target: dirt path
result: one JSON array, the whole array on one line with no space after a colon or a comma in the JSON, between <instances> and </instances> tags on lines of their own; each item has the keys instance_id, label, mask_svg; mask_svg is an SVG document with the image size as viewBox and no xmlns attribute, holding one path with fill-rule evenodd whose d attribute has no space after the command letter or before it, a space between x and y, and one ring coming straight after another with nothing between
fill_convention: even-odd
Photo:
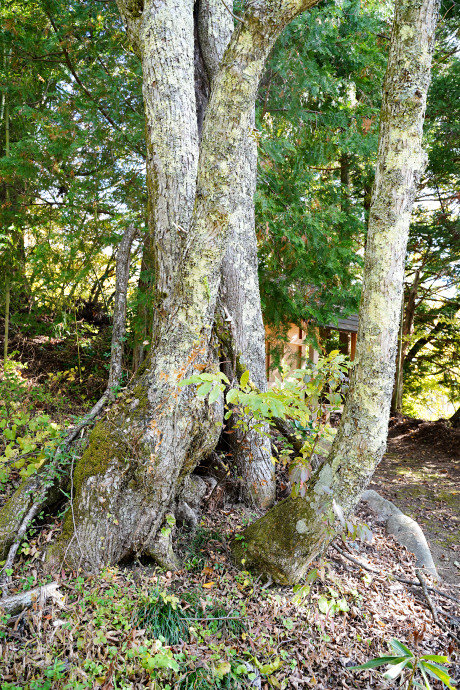
<instances>
[{"instance_id":1,"label":"dirt path","mask_svg":"<svg viewBox=\"0 0 460 690\"><path fill-rule=\"evenodd\" d=\"M445 581L460 587L460 444L456 433L451 433L444 423L428 423L415 420L403 420L390 430L387 453L376 472L369 488L373 488L386 498L394 502L400 509L418 522L424 531L431 548L438 572Z\"/></svg>"}]
</instances>

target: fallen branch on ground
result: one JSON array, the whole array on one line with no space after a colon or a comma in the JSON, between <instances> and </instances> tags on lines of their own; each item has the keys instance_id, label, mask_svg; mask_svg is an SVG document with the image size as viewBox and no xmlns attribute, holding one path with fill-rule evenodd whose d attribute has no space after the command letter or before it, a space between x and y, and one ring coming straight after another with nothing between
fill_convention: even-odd
<instances>
[{"instance_id":1,"label":"fallen branch on ground","mask_svg":"<svg viewBox=\"0 0 460 690\"><path fill-rule=\"evenodd\" d=\"M37 603L41 609L50 598L61 607L63 606L62 599L62 595L58 592L59 583L54 582L43 586L5 598L0 600L0 608L10 615L15 615L19 613L24 609Z\"/></svg>"}]
</instances>

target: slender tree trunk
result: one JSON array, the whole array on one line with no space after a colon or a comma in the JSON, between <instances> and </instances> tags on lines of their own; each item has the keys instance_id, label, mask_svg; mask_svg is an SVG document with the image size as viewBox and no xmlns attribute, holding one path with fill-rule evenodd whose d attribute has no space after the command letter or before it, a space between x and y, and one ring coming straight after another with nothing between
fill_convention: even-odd
<instances>
[{"instance_id":1,"label":"slender tree trunk","mask_svg":"<svg viewBox=\"0 0 460 690\"><path fill-rule=\"evenodd\" d=\"M9 272L9 267L7 267L5 273L5 302L4 325L4 352L3 354L4 366L5 368L8 356L9 324L10 308L11 282ZM8 157L10 152L9 127L9 107L8 102L6 102L5 109L5 156ZM9 190L7 186L6 193L6 197L7 205L9 202Z\"/></svg>"},{"instance_id":2,"label":"slender tree trunk","mask_svg":"<svg viewBox=\"0 0 460 690\"><path fill-rule=\"evenodd\" d=\"M123 346L126 329L126 314L127 292L131 259L131 246L136 233L136 227L132 224L126 228L118 249L116 269L115 304L113 319L111 350L111 361L109 377L107 388L113 397L113 387L120 383L122 372L122 364L124 345Z\"/></svg>"},{"instance_id":3,"label":"slender tree trunk","mask_svg":"<svg viewBox=\"0 0 460 690\"><path fill-rule=\"evenodd\" d=\"M232 551L237 562L244 561L244 569L251 568L268 574L280 583L292 583L302 577L311 561L322 551L353 511L385 450L390 403L394 379L396 347L404 273L404 266L411 212L417 183L425 163L421 142L438 4L435 0L412 1L397 0L388 64L384 85L376 176L371 207L365 261L357 350L350 389L339 429L328 459L312 478L305 498L288 498L243 532L243 540L234 542Z\"/></svg>"},{"instance_id":4,"label":"slender tree trunk","mask_svg":"<svg viewBox=\"0 0 460 690\"><path fill-rule=\"evenodd\" d=\"M157 536L167 510L171 508L181 482L203 456L215 446L222 426L222 404L197 397L193 388L177 385L184 378L204 370L214 371L219 366L213 329L222 268L230 228L234 225L241 201L239 181L241 152L251 127L257 88L264 63L281 29L302 11L315 4L315 0L281 0L275 4L253 0L235 30L215 78L204 122L198 166L198 138L194 86L194 33L192 0L136 3L117 0L132 43L142 60L147 133L147 176L150 201L150 222L155 244L156 305L154 316L154 341L149 359L120 401L94 429L87 449L76 466L73 478L73 505L64 522L64 533L49 557L57 561L65 554L68 561L93 571L135 553L157 554Z\"/></svg>"},{"instance_id":5,"label":"slender tree trunk","mask_svg":"<svg viewBox=\"0 0 460 690\"><path fill-rule=\"evenodd\" d=\"M149 350L151 344L153 331L153 301L154 279L154 263L153 240L150 234L147 234L144 240L142 255L140 275L138 285L138 299L134 326L133 371L135 374L144 361L146 354Z\"/></svg>"},{"instance_id":6,"label":"slender tree trunk","mask_svg":"<svg viewBox=\"0 0 460 690\"><path fill-rule=\"evenodd\" d=\"M415 275L413 283L408 294L407 304L405 306L404 293L402 299L400 323L400 335L397 350L395 380L391 403L391 410L392 414L401 412L403 395L403 379L405 358L408 350L410 334L412 334L416 307L416 301L420 277L420 273L418 270Z\"/></svg>"},{"instance_id":7,"label":"slender tree trunk","mask_svg":"<svg viewBox=\"0 0 460 690\"><path fill-rule=\"evenodd\" d=\"M253 109L251 127L247 130L239 159L238 183L240 203L229 224L227 250L222 263L221 282L219 297L220 327L216 330L224 337L219 340L223 357L223 369L230 380L239 379L244 370L249 370L251 379L260 390L266 390L265 353L265 338L260 299L258 275L257 240L255 230L254 196L256 185L257 161L257 147L255 127L255 109ZM268 508L275 500L275 483L269 439L252 430L246 433L238 430L227 438L234 462L241 479L245 499L259 508ZM233 30L233 18L220 0L209 0L200 2L198 14L198 31L203 59L212 86Z\"/></svg>"},{"instance_id":8,"label":"slender tree trunk","mask_svg":"<svg viewBox=\"0 0 460 690\"><path fill-rule=\"evenodd\" d=\"M6 366L8 355L9 328L9 322L10 300L10 280L9 276L5 276L5 302L4 325L4 346L3 357L4 367Z\"/></svg>"},{"instance_id":9,"label":"slender tree trunk","mask_svg":"<svg viewBox=\"0 0 460 690\"><path fill-rule=\"evenodd\" d=\"M245 370L249 370L251 379L259 390L265 391L267 387L265 364L265 334L261 311L258 274L257 242L255 230L254 197L256 182L257 150L255 132L250 131L246 137L245 151L240 161L241 202L230 232L228 246L222 266L222 282L220 296L222 311L222 321L227 327L227 335L231 346L223 349L225 360L224 370L230 380L239 378ZM274 503L276 490L269 437L250 429L247 433L239 430L229 436L228 441L242 484L245 499L258 507L267 508Z\"/></svg>"}]
</instances>

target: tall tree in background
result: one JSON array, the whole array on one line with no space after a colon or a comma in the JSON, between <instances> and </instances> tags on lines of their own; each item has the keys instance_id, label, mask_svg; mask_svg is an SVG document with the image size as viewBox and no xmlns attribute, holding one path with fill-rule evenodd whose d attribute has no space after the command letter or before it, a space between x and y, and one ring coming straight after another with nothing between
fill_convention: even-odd
<instances>
[{"instance_id":1,"label":"tall tree in background","mask_svg":"<svg viewBox=\"0 0 460 690\"><path fill-rule=\"evenodd\" d=\"M393 412L405 411L419 416L421 406L432 409L432 415L444 397L455 406L460 398L460 382L458 352L458 313L460 305L460 275L459 270L460 248L459 186L460 134L460 59L457 38L460 10L457 2L442 3L441 14L442 18L437 33L437 47L434 59L432 83L429 92L424 135L428 152L428 166L420 182L417 197L419 204L411 228L408 250L401 335L392 405Z\"/></svg>"}]
</instances>

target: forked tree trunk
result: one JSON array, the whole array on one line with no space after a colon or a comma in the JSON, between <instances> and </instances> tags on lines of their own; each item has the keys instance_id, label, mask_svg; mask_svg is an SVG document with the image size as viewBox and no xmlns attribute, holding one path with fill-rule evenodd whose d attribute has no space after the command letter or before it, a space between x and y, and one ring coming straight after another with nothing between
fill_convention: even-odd
<instances>
[{"instance_id":1,"label":"forked tree trunk","mask_svg":"<svg viewBox=\"0 0 460 690\"><path fill-rule=\"evenodd\" d=\"M263 66L275 40L284 26L302 11L315 4L316 0L280 0L277 4L253 1L235 30L214 81L204 123L198 163L197 127L194 87L194 37L193 4L190 0L173 0L137 2L117 0L132 43L142 60L147 132L147 176L150 201L149 221L155 244L156 304L151 355L118 405L95 427L84 455L77 464L73 478L74 502L66 517L63 535L50 556L95 570L135 553L157 553L157 536L165 514L173 502L181 480L215 445L222 426L222 406L197 397L192 387L179 387L180 380L202 370L214 371L219 367L213 330L223 260L231 227L235 226L241 202L240 185L240 159L252 122L256 92Z\"/></svg>"},{"instance_id":2,"label":"forked tree trunk","mask_svg":"<svg viewBox=\"0 0 460 690\"><path fill-rule=\"evenodd\" d=\"M355 508L385 450L391 397L395 370L395 356L404 273L404 266L410 219L417 181L424 167L425 157L421 148L422 130L430 72L438 4L436 0L397 0L382 103L377 167L371 207L365 261L357 350L350 389L339 429L328 459L312 478L305 498L287 498L242 533L242 540L233 543L235 561L244 563L244 568L264 572L278 582L291 583L300 579L313 559L322 551Z\"/></svg>"}]
</instances>

